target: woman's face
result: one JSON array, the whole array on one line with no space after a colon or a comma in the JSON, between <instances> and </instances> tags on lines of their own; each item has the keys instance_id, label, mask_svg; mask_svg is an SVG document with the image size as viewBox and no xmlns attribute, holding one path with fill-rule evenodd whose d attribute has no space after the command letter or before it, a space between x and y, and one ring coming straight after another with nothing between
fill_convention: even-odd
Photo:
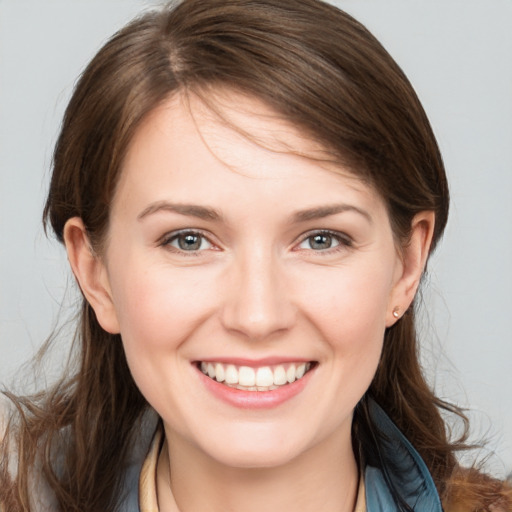
<instances>
[{"instance_id":1,"label":"woman's face","mask_svg":"<svg viewBox=\"0 0 512 512\"><path fill-rule=\"evenodd\" d=\"M397 288L403 269L382 198L344 168L299 155L319 156L322 150L258 101L233 95L222 103L222 114L251 135L246 137L224 124L197 99L176 96L153 112L137 132L127 156L112 207L104 264L106 288L112 301L112 312L97 314L101 324L120 331L130 369L142 393L163 419L169 443L187 445L198 455L232 466L266 467L283 464L316 449L349 444L353 409L372 381L379 360L385 328L393 322L392 310L397 304Z\"/></svg>"}]
</instances>

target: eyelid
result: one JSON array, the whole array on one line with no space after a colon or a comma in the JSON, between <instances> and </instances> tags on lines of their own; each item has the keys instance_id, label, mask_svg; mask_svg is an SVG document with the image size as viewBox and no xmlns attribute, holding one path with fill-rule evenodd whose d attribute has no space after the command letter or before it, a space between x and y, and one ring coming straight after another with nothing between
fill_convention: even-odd
<instances>
[{"instance_id":1,"label":"eyelid","mask_svg":"<svg viewBox=\"0 0 512 512\"><path fill-rule=\"evenodd\" d=\"M195 256L207 250L218 250L219 248L218 244L214 243L210 234L200 229L194 228L184 228L168 232L159 239L157 245L168 249L174 252L188 256ZM169 245L181 235L185 235L190 234L199 236L206 240L211 245L206 249L202 249L186 251L171 245Z\"/></svg>"},{"instance_id":2,"label":"eyelid","mask_svg":"<svg viewBox=\"0 0 512 512\"><path fill-rule=\"evenodd\" d=\"M353 247L354 240L350 236L343 232L327 229L313 229L301 235L298 240L294 245L294 249L299 251L302 250L309 251L321 254L326 254ZM316 235L328 235L336 239L340 243L337 246L330 248L322 250L316 251L313 249L302 249L297 247L309 238Z\"/></svg>"}]
</instances>

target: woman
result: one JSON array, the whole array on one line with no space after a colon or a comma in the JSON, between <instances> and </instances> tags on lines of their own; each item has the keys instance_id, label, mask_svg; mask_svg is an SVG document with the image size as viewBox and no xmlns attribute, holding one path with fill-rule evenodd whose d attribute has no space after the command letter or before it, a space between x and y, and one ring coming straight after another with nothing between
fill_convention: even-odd
<instances>
[{"instance_id":1,"label":"woman","mask_svg":"<svg viewBox=\"0 0 512 512\"><path fill-rule=\"evenodd\" d=\"M69 104L54 155L54 169L44 217L64 245L84 298L78 338L81 356L78 366L51 391L28 399L7 395L16 407L8 417L3 446L0 500L6 510L239 510L429 510L510 510L510 491L504 484L458 466L454 454L465 445L448 439L440 408L464 418L459 410L435 397L424 380L418 361L414 321L414 298L428 257L443 233L448 211L448 190L442 161L426 116L405 76L377 41L357 22L332 6L313 0L253 1L189 0L135 20L109 41L84 72Z\"/></svg>"}]
</instances>

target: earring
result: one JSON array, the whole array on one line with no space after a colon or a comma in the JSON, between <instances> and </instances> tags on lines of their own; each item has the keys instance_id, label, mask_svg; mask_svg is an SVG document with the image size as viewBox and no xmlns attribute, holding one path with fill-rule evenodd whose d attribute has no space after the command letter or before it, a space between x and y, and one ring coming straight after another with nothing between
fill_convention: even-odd
<instances>
[{"instance_id":1,"label":"earring","mask_svg":"<svg viewBox=\"0 0 512 512\"><path fill-rule=\"evenodd\" d=\"M394 317L394 318L398 319L400 315L400 309L398 306L394 308L392 313Z\"/></svg>"}]
</instances>

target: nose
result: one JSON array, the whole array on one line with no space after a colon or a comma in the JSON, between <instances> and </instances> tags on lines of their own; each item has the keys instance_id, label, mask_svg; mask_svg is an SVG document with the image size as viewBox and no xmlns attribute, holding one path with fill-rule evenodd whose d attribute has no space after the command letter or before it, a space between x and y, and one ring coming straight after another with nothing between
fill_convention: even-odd
<instances>
[{"instance_id":1,"label":"nose","mask_svg":"<svg viewBox=\"0 0 512 512\"><path fill-rule=\"evenodd\" d=\"M228 286L223 292L225 299L222 314L222 322L225 329L249 340L267 340L290 329L295 322L296 314L296 309L293 303L290 286L288 286L282 262L268 252L260 250L237 260L231 268L226 282Z\"/></svg>"}]
</instances>

